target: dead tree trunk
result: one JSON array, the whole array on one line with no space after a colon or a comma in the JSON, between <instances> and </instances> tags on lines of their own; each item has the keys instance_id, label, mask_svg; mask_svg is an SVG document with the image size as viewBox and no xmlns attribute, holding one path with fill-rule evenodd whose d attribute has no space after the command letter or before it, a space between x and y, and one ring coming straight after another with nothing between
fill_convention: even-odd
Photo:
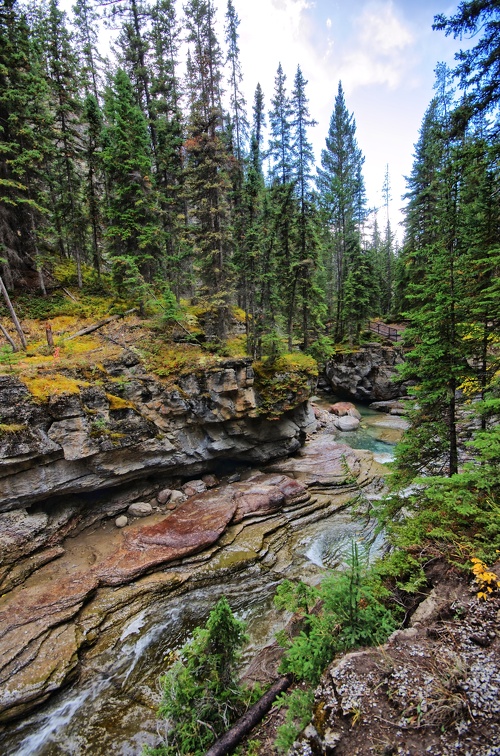
<instances>
[{"instance_id":1,"label":"dead tree trunk","mask_svg":"<svg viewBox=\"0 0 500 756\"><path fill-rule=\"evenodd\" d=\"M5 300L7 307L8 308L13 322L20 339L23 349L26 350L27 348L27 343L22 329L19 321L16 314L8 293L1 276L0 277L0 290Z\"/></svg>"},{"instance_id":2,"label":"dead tree trunk","mask_svg":"<svg viewBox=\"0 0 500 756\"><path fill-rule=\"evenodd\" d=\"M227 733L214 743L204 756L225 756L234 750L240 742L263 718L271 708L274 701L279 694L287 690L292 681L292 676L288 675L277 680L266 693L262 696L260 700L246 712Z\"/></svg>"}]
</instances>

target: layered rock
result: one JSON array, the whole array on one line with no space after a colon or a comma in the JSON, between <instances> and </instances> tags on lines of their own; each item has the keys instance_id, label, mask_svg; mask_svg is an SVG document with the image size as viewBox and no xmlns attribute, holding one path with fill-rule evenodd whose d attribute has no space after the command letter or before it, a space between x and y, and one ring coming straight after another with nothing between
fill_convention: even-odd
<instances>
[{"instance_id":1,"label":"layered rock","mask_svg":"<svg viewBox=\"0 0 500 756\"><path fill-rule=\"evenodd\" d=\"M157 478L169 483L172 475L188 478L211 470L222 461L260 463L295 452L316 423L303 394L289 397L289 410L277 420L269 420L261 410L261 400L254 386L254 373L249 359L227 360L218 368L179 377L176 385L168 387L144 372L142 366L130 360L108 365L102 383L89 385L81 375L71 378L71 393L57 393L57 375L48 379L47 399L37 400L17 376L0 376L0 416L3 428L0 432L0 572L5 588L17 583L30 570L28 561L19 573L19 561L37 553L42 563L50 557L52 549L67 535L78 531L95 521L123 514L131 502L150 500Z\"/></svg>"},{"instance_id":2,"label":"layered rock","mask_svg":"<svg viewBox=\"0 0 500 756\"><path fill-rule=\"evenodd\" d=\"M404 354L402 348L397 346L391 347L371 344L361 347L354 351L337 354L326 363L325 370L326 376L331 387L336 394L364 402L384 401L406 395L408 386L399 379L398 366L404 362Z\"/></svg>"}]
</instances>

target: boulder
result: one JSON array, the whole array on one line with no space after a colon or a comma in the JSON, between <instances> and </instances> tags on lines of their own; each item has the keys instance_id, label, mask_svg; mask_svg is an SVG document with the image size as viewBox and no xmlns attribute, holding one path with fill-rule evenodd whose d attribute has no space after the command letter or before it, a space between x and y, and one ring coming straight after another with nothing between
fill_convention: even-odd
<instances>
[{"instance_id":1,"label":"boulder","mask_svg":"<svg viewBox=\"0 0 500 756\"><path fill-rule=\"evenodd\" d=\"M157 495L157 500L160 505L165 505L171 498L173 491L169 488L165 488L160 491Z\"/></svg>"},{"instance_id":2,"label":"boulder","mask_svg":"<svg viewBox=\"0 0 500 756\"><path fill-rule=\"evenodd\" d=\"M127 511L131 516L136 517L146 517L152 514L153 509L150 503L146 502L135 502L129 506Z\"/></svg>"},{"instance_id":3,"label":"boulder","mask_svg":"<svg viewBox=\"0 0 500 756\"><path fill-rule=\"evenodd\" d=\"M207 489L213 488L217 486L219 483L218 477L212 474L208 474L203 476L202 475L202 480L205 484Z\"/></svg>"},{"instance_id":4,"label":"boulder","mask_svg":"<svg viewBox=\"0 0 500 756\"><path fill-rule=\"evenodd\" d=\"M404 362L404 354L401 347L377 345L372 344L349 352L335 354L325 365L325 374L334 393L349 397L361 402L386 401L406 395L406 386L399 378L398 366Z\"/></svg>"},{"instance_id":5,"label":"boulder","mask_svg":"<svg viewBox=\"0 0 500 756\"><path fill-rule=\"evenodd\" d=\"M122 515L117 518L116 517L115 523L116 527L121 528L125 528L128 524L128 520L127 516L123 515Z\"/></svg>"},{"instance_id":6,"label":"boulder","mask_svg":"<svg viewBox=\"0 0 500 756\"><path fill-rule=\"evenodd\" d=\"M200 479L201 480L193 480L188 482L181 487L181 489L188 498L197 494L202 493L208 489L204 481Z\"/></svg>"},{"instance_id":7,"label":"boulder","mask_svg":"<svg viewBox=\"0 0 500 756\"><path fill-rule=\"evenodd\" d=\"M171 495L169 499L169 505L176 505L185 501L186 500L186 496L182 491L176 490L172 490Z\"/></svg>"},{"instance_id":8,"label":"boulder","mask_svg":"<svg viewBox=\"0 0 500 756\"><path fill-rule=\"evenodd\" d=\"M336 428L344 432L351 432L356 430L359 428L360 422L356 417L345 415L336 419L334 424Z\"/></svg>"},{"instance_id":9,"label":"boulder","mask_svg":"<svg viewBox=\"0 0 500 756\"><path fill-rule=\"evenodd\" d=\"M330 406L329 412L339 417L350 416L358 419L359 420L361 419L361 415L354 405L350 402L338 402Z\"/></svg>"}]
</instances>

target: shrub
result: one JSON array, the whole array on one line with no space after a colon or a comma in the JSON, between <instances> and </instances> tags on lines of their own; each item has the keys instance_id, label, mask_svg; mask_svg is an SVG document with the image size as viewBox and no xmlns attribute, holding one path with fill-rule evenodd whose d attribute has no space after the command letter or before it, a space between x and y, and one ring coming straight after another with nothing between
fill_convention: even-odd
<instances>
[{"instance_id":1,"label":"shrub","mask_svg":"<svg viewBox=\"0 0 500 756\"><path fill-rule=\"evenodd\" d=\"M236 674L236 665L241 647L247 640L244 623L234 617L226 598L222 597L212 611L204 628L196 628L192 639L179 651L179 657L162 679L163 697L159 710L159 716L166 719L168 728L165 743L156 749L146 748L145 753L151 756L177 756L182 753L191 756L202 756L215 740L228 729L235 720L240 716L251 701L253 693L239 685Z\"/></svg>"}]
</instances>

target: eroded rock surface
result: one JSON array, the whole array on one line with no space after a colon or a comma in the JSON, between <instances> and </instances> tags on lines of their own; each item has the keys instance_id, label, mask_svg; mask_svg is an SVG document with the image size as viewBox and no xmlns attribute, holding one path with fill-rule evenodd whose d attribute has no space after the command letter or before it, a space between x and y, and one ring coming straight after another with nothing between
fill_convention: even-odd
<instances>
[{"instance_id":1,"label":"eroded rock surface","mask_svg":"<svg viewBox=\"0 0 500 756\"><path fill-rule=\"evenodd\" d=\"M337 354L325 364L325 372L329 383L335 394L352 398L357 401L370 402L390 400L407 394L407 385L398 379L398 371L397 366L404 362L403 348L369 345L350 352Z\"/></svg>"},{"instance_id":2,"label":"eroded rock surface","mask_svg":"<svg viewBox=\"0 0 500 756\"><path fill-rule=\"evenodd\" d=\"M77 673L83 655L96 654L92 649L106 648L107 638L119 636L122 626L152 601L172 592L187 591L192 584L220 580L219 572L227 573L255 563L265 562L266 568L280 570L287 558L285 546L288 528L300 527L300 523L344 505L358 483L364 486L379 470L371 469L359 455L348 448L318 439L306 445L301 455L272 466L272 470L247 472L241 481L217 486L179 503L174 511L136 520L120 531L111 520L104 528L99 525L75 538L67 538L58 559L42 566L21 585L0 597L0 722L21 715L40 703ZM316 500L307 489L309 483L324 492ZM329 489L338 495L338 500L324 495ZM156 494L165 488L157 487Z\"/></svg>"}]
</instances>

